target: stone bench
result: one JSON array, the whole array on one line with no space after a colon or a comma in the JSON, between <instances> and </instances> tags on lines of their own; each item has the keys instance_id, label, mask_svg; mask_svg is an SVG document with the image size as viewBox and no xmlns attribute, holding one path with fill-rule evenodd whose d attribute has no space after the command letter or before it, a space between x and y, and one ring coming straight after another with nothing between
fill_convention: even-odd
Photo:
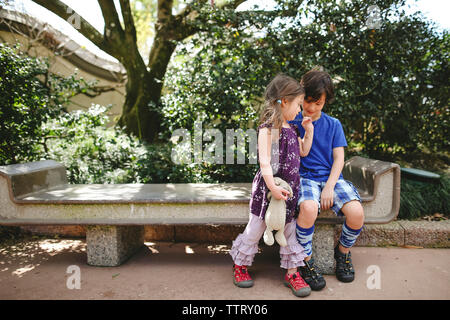
<instances>
[{"instance_id":1,"label":"stone bench","mask_svg":"<svg viewBox=\"0 0 450 320\"><path fill-rule=\"evenodd\" d=\"M51 160L37 162L0 166L0 225L86 225L87 264L98 266L116 266L121 264L144 244L144 225L203 224L230 224L245 225L248 220L251 183L195 184L100 184L78 185L68 184L65 166ZM398 214L400 199L400 168L396 164L358 157L354 157L346 162L343 173L345 178L351 180L360 191L365 211L365 223L387 223L393 220ZM335 217L333 213L325 211L318 218L313 249L316 253L316 259L325 274L334 273L333 249L335 245L333 224L342 223L344 219Z\"/></svg>"}]
</instances>

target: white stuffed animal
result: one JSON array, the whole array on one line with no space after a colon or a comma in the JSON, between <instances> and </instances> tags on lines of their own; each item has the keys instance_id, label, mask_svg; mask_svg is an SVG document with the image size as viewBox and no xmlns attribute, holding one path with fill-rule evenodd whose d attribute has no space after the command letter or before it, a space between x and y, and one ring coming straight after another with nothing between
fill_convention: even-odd
<instances>
[{"instance_id":1,"label":"white stuffed animal","mask_svg":"<svg viewBox=\"0 0 450 320\"><path fill-rule=\"evenodd\" d=\"M272 197L271 192L269 192L267 197L270 202L265 215L266 230L265 230L263 238L265 243L270 246L274 244L274 238L272 232L273 230L277 231L275 235L275 238L280 246L287 246L287 241L284 235L284 230L286 218L286 205L285 200L278 200ZM280 178L278 177L274 177L275 185L283 187L286 190L290 192L289 197L292 197L293 192L289 184Z\"/></svg>"}]
</instances>

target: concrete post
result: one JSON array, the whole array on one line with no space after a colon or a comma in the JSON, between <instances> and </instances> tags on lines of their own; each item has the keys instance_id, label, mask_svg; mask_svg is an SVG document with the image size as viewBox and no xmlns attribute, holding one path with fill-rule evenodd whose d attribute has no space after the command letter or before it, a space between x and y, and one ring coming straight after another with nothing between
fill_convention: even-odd
<instances>
[{"instance_id":1,"label":"concrete post","mask_svg":"<svg viewBox=\"0 0 450 320\"><path fill-rule=\"evenodd\" d=\"M144 226L122 226L100 225L95 225L86 227L87 257L87 264L94 266L117 266L123 263L144 245Z\"/></svg>"}]
</instances>

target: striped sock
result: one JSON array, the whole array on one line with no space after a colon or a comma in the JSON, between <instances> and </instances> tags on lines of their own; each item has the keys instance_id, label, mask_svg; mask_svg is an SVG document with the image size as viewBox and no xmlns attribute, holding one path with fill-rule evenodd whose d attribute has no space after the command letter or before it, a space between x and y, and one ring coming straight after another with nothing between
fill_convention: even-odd
<instances>
[{"instance_id":1,"label":"striped sock","mask_svg":"<svg viewBox=\"0 0 450 320\"><path fill-rule=\"evenodd\" d=\"M297 240L304 249L305 253L309 256L311 256L312 252L312 240L315 227L314 225L311 227L307 229L300 227L297 223L296 226L296 234Z\"/></svg>"},{"instance_id":2,"label":"striped sock","mask_svg":"<svg viewBox=\"0 0 450 320\"><path fill-rule=\"evenodd\" d=\"M353 246L355 243L363 227L359 229L352 229L344 222L342 229L341 235L339 241L343 247L349 248Z\"/></svg>"}]
</instances>

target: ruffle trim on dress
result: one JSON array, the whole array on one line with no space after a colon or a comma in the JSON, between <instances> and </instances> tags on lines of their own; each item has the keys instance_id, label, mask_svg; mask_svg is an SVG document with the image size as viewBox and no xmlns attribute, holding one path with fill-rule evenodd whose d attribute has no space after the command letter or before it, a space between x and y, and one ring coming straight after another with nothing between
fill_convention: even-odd
<instances>
[{"instance_id":1,"label":"ruffle trim on dress","mask_svg":"<svg viewBox=\"0 0 450 320\"><path fill-rule=\"evenodd\" d=\"M258 251L258 243L253 244L245 243L245 239L243 234L239 234L233 242L232 247L229 253L231 256L235 264L240 265L251 266L255 255Z\"/></svg>"},{"instance_id":2,"label":"ruffle trim on dress","mask_svg":"<svg viewBox=\"0 0 450 320\"><path fill-rule=\"evenodd\" d=\"M304 266L304 260L308 255L304 251L303 247L298 243L293 244L289 244L285 247L280 247L280 255L281 259L280 266L281 268L288 269L295 268L300 266Z\"/></svg>"}]
</instances>

